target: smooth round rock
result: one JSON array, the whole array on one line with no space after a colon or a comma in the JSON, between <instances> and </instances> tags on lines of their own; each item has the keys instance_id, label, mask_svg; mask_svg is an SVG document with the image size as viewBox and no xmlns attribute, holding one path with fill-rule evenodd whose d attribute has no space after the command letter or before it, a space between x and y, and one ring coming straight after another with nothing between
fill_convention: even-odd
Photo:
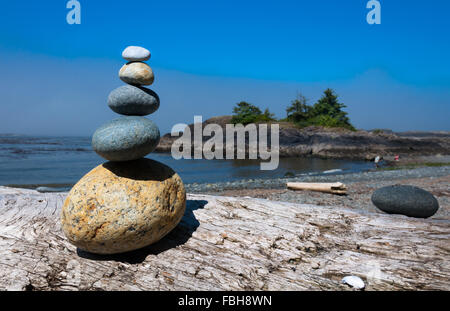
<instances>
[{"instance_id":1,"label":"smooth round rock","mask_svg":"<svg viewBox=\"0 0 450 311\"><path fill-rule=\"evenodd\" d=\"M130 85L124 85L114 90L109 94L108 101L108 106L115 112L124 115L128 115L143 116L148 115L156 111L160 105L160 100L158 95L152 90L142 87Z\"/></svg>"},{"instance_id":2,"label":"smooth round rock","mask_svg":"<svg viewBox=\"0 0 450 311\"><path fill-rule=\"evenodd\" d=\"M97 254L113 254L126 252L138 249L157 242L177 226L185 212L186 202L186 192L181 178L169 167L159 162L148 159L141 159L136 161L126 162L108 162L98 166L87 174L71 189L63 206L61 218L63 231L70 242L82 250Z\"/></svg>"},{"instance_id":3,"label":"smooth round rock","mask_svg":"<svg viewBox=\"0 0 450 311\"><path fill-rule=\"evenodd\" d=\"M129 161L141 158L152 152L158 144L160 139L160 133L158 128L155 123L143 117L135 116L126 116L111 121L98 128L94 134L92 140L92 146L95 152L104 158L110 161Z\"/></svg>"},{"instance_id":4,"label":"smooth round rock","mask_svg":"<svg viewBox=\"0 0 450 311\"><path fill-rule=\"evenodd\" d=\"M120 79L126 83L134 85L151 85L154 81L154 75L151 67L144 63L140 62L132 62L127 64L126 64L120 69L119 74Z\"/></svg>"},{"instance_id":5,"label":"smooth round rock","mask_svg":"<svg viewBox=\"0 0 450 311\"><path fill-rule=\"evenodd\" d=\"M374 205L384 212L391 214L399 214L411 217L422 218L427 218L433 216L439 208L438 200L429 192L417 187L405 185L395 185L393 186L384 187L375 191L371 198Z\"/></svg>"},{"instance_id":6,"label":"smooth round rock","mask_svg":"<svg viewBox=\"0 0 450 311\"><path fill-rule=\"evenodd\" d=\"M132 61L145 61L150 59L151 55L150 51L142 47L136 46L129 46L122 52L122 56L125 60Z\"/></svg>"},{"instance_id":7,"label":"smooth round rock","mask_svg":"<svg viewBox=\"0 0 450 311\"><path fill-rule=\"evenodd\" d=\"M352 276L347 276L342 279L341 282L341 283L346 284L352 287L360 290L365 288L365 284L363 280L360 277L351 275Z\"/></svg>"}]
</instances>

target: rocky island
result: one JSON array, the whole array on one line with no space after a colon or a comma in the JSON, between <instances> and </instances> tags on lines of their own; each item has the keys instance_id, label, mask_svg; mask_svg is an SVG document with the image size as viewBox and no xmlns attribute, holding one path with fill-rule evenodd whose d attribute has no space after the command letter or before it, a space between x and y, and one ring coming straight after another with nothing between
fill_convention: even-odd
<instances>
[{"instance_id":1,"label":"rocky island","mask_svg":"<svg viewBox=\"0 0 450 311\"><path fill-rule=\"evenodd\" d=\"M300 128L288 122L278 122L280 126L280 157L297 157L312 156L330 158L344 158L372 160L377 156L382 156L389 159L397 155L404 157L415 157L441 155L450 155L450 132L408 132L398 133L387 130L380 130L372 131L360 130L354 131L341 128L330 128L314 126ZM166 133L160 141L154 152L170 152L172 144L178 137L172 137L170 133ZM222 116L208 119L201 125L204 127L209 124L217 124L224 128L226 124L231 124L232 116ZM194 125L190 123L189 127L193 132ZM205 141L211 138L206 136L202 138Z\"/></svg>"}]
</instances>

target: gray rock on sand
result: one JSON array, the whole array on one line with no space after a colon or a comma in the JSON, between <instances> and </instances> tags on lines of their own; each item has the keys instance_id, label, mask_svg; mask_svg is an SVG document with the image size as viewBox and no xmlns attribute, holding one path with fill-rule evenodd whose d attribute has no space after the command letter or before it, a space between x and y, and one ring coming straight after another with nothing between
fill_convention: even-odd
<instances>
[{"instance_id":1,"label":"gray rock on sand","mask_svg":"<svg viewBox=\"0 0 450 311\"><path fill-rule=\"evenodd\" d=\"M113 90L108 97L108 106L115 112L124 115L128 115L143 116L151 114L159 108L160 102L159 96L153 91L143 87L130 85L126 85Z\"/></svg>"},{"instance_id":2,"label":"gray rock on sand","mask_svg":"<svg viewBox=\"0 0 450 311\"><path fill-rule=\"evenodd\" d=\"M141 62L132 62L126 64L120 69L119 74L120 79L126 83L134 85L151 85L154 80L154 75L152 70L150 66L145 63Z\"/></svg>"},{"instance_id":3,"label":"gray rock on sand","mask_svg":"<svg viewBox=\"0 0 450 311\"><path fill-rule=\"evenodd\" d=\"M395 185L393 186L384 187L375 191L371 198L374 205L384 212L391 214L399 214L411 217L422 218L427 218L433 216L439 208L438 200L429 192L417 187L405 185Z\"/></svg>"},{"instance_id":4,"label":"gray rock on sand","mask_svg":"<svg viewBox=\"0 0 450 311\"><path fill-rule=\"evenodd\" d=\"M145 61L150 59L151 55L150 51L142 47L136 46L129 46L122 52L122 56L125 60L132 61Z\"/></svg>"},{"instance_id":5,"label":"gray rock on sand","mask_svg":"<svg viewBox=\"0 0 450 311\"><path fill-rule=\"evenodd\" d=\"M158 144L160 139L160 133L156 124L144 117L136 116L125 116L106 123L96 130L92 139L92 146L95 152L105 159L118 162L135 160L143 157L152 152Z\"/></svg>"}]
</instances>

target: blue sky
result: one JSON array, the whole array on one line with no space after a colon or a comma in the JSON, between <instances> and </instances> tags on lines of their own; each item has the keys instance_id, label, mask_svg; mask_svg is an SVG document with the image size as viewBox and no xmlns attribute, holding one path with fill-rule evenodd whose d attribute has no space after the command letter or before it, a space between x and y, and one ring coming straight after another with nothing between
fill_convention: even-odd
<instances>
[{"instance_id":1,"label":"blue sky","mask_svg":"<svg viewBox=\"0 0 450 311\"><path fill-rule=\"evenodd\" d=\"M386 128L397 130L450 130L450 2L442 0L419 1L381 0L382 25L368 25L366 21L366 0L270 1L223 0L207 1L107 1L81 0L82 25L67 25L66 20L66 0L50 1L10 1L2 3L2 13L0 17L0 55L4 74L0 76L0 132L53 135L90 135L103 123L117 116L105 105L109 92L122 84L117 75L122 64L121 53L127 45L141 45L151 50L153 56L149 62L155 73L155 83L151 86L161 97L161 108L149 118L157 122L163 133L168 132L173 125L180 122L192 123L194 115L212 116L230 114L235 102L246 100L263 108L267 107L279 117L284 117L286 107L299 90L314 103L325 88L331 87L338 93L356 127L365 129Z\"/></svg>"}]
</instances>

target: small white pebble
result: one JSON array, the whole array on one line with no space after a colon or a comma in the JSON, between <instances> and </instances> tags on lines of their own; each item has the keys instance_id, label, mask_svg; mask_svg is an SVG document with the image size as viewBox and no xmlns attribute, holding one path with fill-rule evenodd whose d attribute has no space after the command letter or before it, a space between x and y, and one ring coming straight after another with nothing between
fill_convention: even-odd
<instances>
[{"instance_id":1,"label":"small white pebble","mask_svg":"<svg viewBox=\"0 0 450 311\"><path fill-rule=\"evenodd\" d=\"M142 47L136 46L129 46L123 51L122 56L125 60L136 62L137 61L145 61L150 59L151 55L150 51Z\"/></svg>"},{"instance_id":2,"label":"small white pebble","mask_svg":"<svg viewBox=\"0 0 450 311\"><path fill-rule=\"evenodd\" d=\"M363 280L357 276L347 276L342 279L342 283L346 284L354 288L359 289L363 289L365 288L365 284Z\"/></svg>"}]
</instances>

